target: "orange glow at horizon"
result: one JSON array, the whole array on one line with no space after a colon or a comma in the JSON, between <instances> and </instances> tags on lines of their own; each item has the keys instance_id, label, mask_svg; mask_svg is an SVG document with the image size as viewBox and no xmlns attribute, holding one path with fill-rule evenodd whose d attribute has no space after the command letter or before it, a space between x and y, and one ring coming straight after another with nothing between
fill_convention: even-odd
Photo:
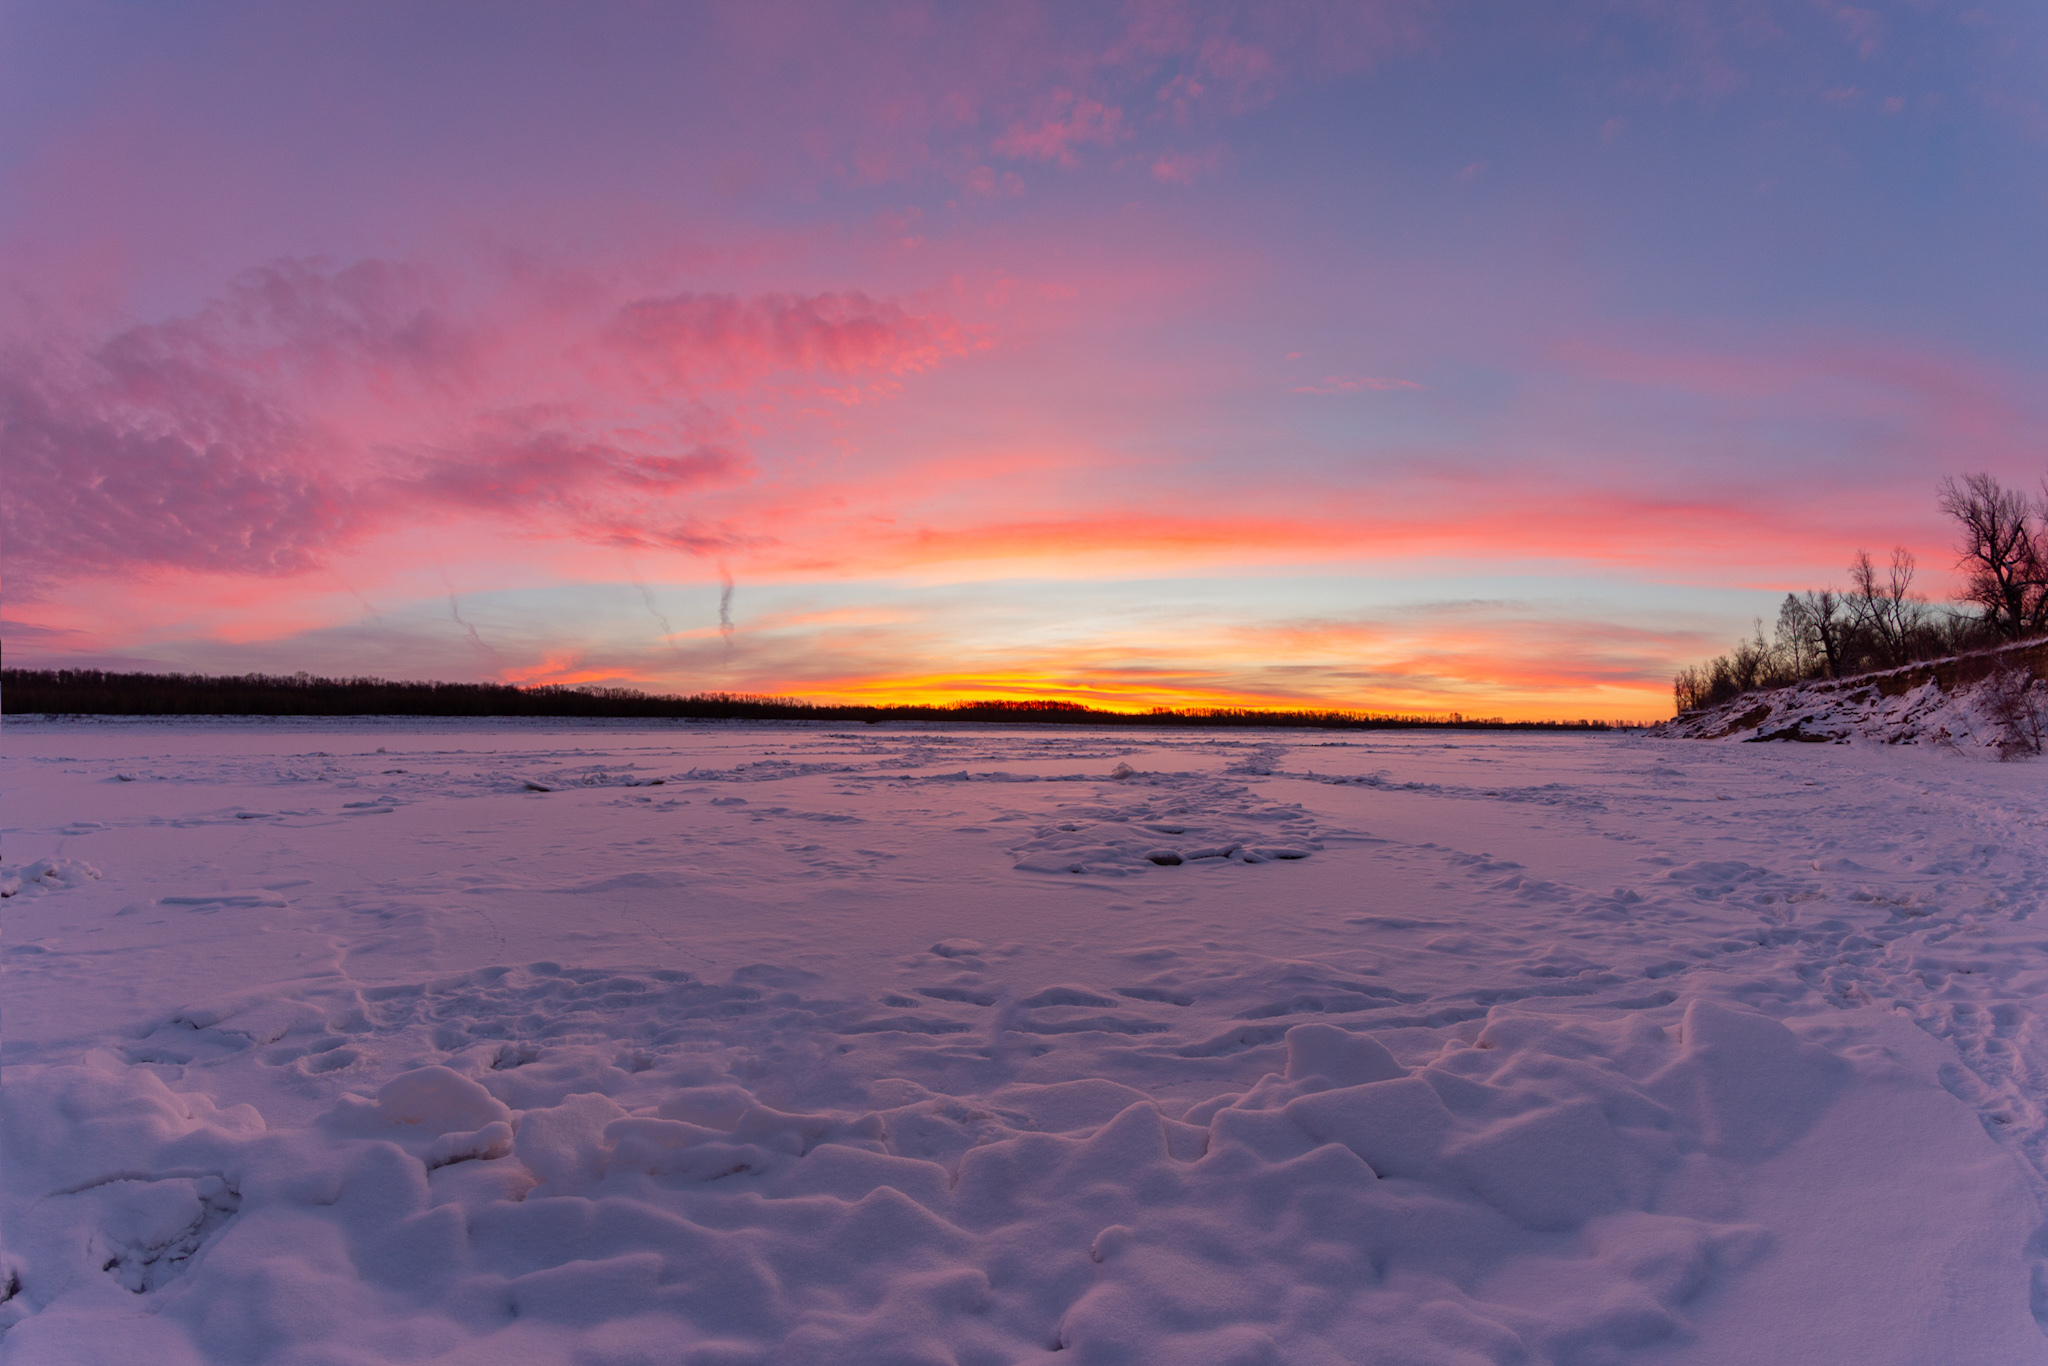
<instances>
[{"instance_id":1,"label":"orange glow at horizon","mask_svg":"<svg viewBox=\"0 0 2048 1366\"><path fill-rule=\"evenodd\" d=\"M1238 691L1192 684L1175 687L1119 687L1106 683L1063 683L1050 678L935 677L908 679L845 680L829 688L812 687L800 692L767 689L760 694L822 704L948 706L977 702L1072 702L1100 710L1139 714L1157 709L1179 710L1230 709L1282 712L1343 712L1357 715L1538 721L1592 720L1646 722L1668 719L1672 713L1670 686L1612 689L1609 696L1578 696L1575 704L1481 697L1448 705L1440 694L1397 694L1364 701Z\"/></svg>"},{"instance_id":2,"label":"orange glow at horizon","mask_svg":"<svg viewBox=\"0 0 2048 1366\"><path fill-rule=\"evenodd\" d=\"M1638 679L1549 676L1525 667L1495 681L1467 677L1450 688L1427 680L1355 690L1313 672L1292 688L1249 686L1229 679L1227 670L1209 667L1122 668L1078 662L1064 669L1054 660L1027 667L783 678L758 673L729 683L610 670L573 653L553 655L536 665L503 671L493 680L523 686L618 686L659 694L727 693L830 705L922 706L945 707L974 702L1070 702L1105 711L1232 709L1293 712L1330 711L1375 715L1553 720L1657 721L1672 714L1669 684Z\"/></svg>"}]
</instances>

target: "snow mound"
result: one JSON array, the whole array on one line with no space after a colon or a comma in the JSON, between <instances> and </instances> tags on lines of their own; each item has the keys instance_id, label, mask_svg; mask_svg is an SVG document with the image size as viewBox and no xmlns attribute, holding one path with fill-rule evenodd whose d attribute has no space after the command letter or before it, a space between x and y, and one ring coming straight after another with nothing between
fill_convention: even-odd
<instances>
[{"instance_id":1,"label":"snow mound","mask_svg":"<svg viewBox=\"0 0 2048 1366\"><path fill-rule=\"evenodd\" d=\"M12 870L0 870L0 897L12 897L26 893L33 894L66 890L103 877L101 871L90 863L64 858L42 858Z\"/></svg>"}]
</instances>

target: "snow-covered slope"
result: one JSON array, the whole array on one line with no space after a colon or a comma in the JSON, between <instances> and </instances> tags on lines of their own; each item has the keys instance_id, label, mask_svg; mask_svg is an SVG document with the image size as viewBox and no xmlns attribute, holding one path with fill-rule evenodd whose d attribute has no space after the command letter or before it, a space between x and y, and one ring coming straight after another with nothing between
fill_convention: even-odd
<instances>
[{"instance_id":1,"label":"snow-covered slope","mask_svg":"<svg viewBox=\"0 0 2048 1366\"><path fill-rule=\"evenodd\" d=\"M1671 738L1929 744L1970 752L2008 755L2016 751L2008 708L2000 708L2000 691L2031 680L2031 704L2039 714L2048 714L2048 642L2038 641L1838 680L1815 680L1789 687L1748 693L1722 704L1683 715L1655 729Z\"/></svg>"},{"instance_id":2,"label":"snow-covered slope","mask_svg":"<svg viewBox=\"0 0 2048 1366\"><path fill-rule=\"evenodd\" d=\"M5 1042L0 1363L238 1363L890 1363L1811 1363L2048 1362L2044 1107L2048 792L2028 766L1960 765L1911 749L1706 746L1629 736L1301 737L717 726L7 725Z\"/></svg>"}]
</instances>

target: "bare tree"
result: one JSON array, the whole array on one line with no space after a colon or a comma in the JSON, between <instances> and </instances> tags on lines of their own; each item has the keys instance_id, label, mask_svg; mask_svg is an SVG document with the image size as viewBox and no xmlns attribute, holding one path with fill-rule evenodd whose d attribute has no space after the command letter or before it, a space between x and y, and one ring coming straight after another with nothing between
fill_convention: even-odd
<instances>
[{"instance_id":1,"label":"bare tree","mask_svg":"<svg viewBox=\"0 0 2048 1366\"><path fill-rule=\"evenodd\" d=\"M2003 487L1994 476L1982 473L1959 480L1945 477L1940 487L1940 507L1960 525L1959 566L1966 573L1964 599L1982 608L1988 624L2001 636L2013 640L2048 624L2048 535L2035 526L2035 514L2023 492Z\"/></svg>"},{"instance_id":2,"label":"bare tree","mask_svg":"<svg viewBox=\"0 0 2048 1366\"><path fill-rule=\"evenodd\" d=\"M1709 680L1705 671L1695 666L1687 666L1678 671L1674 678L1674 697L1676 711L1680 714L1691 712L1709 704Z\"/></svg>"},{"instance_id":3,"label":"bare tree","mask_svg":"<svg viewBox=\"0 0 2048 1366\"><path fill-rule=\"evenodd\" d=\"M1844 608L1844 597L1831 589L1789 595L1780 609L1777 631L1781 652L1801 662L1800 672L1808 673L1817 662L1827 677L1840 677L1846 662L1852 623Z\"/></svg>"},{"instance_id":4,"label":"bare tree","mask_svg":"<svg viewBox=\"0 0 2048 1366\"><path fill-rule=\"evenodd\" d=\"M1849 567L1851 590L1843 596L1847 615L1866 648L1858 653L1873 656L1878 663L1888 662L1889 652L1886 647L1882 589L1879 585L1875 568L1867 552L1859 548Z\"/></svg>"},{"instance_id":5,"label":"bare tree","mask_svg":"<svg viewBox=\"0 0 2048 1366\"><path fill-rule=\"evenodd\" d=\"M1867 639L1880 664L1893 668L1909 661L1914 638L1922 624L1925 608L1911 590L1917 566L1912 553L1901 545L1892 551L1888 573L1881 579L1867 552L1859 550L1849 568L1854 590L1845 598L1850 618Z\"/></svg>"},{"instance_id":6,"label":"bare tree","mask_svg":"<svg viewBox=\"0 0 2048 1366\"><path fill-rule=\"evenodd\" d=\"M1727 657L1731 676L1737 692L1747 692L1762 687L1776 686L1783 680L1779 677L1774 652L1765 639L1761 618L1754 622L1753 639L1739 641Z\"/></svg>"},{"instance_id":7,"label":"bare tree","mask_svg":"<svg viewBox=\"0 0 2048 1366\"><path fill-rule=\"evenodd\" d=\"M1915 655L1915 649L1929 632L1931 614L1923 596L1911 591L1917 571L1917 559L1905 546L1895 546L1891 554L1885 589L1893 635L1897 645L1897 664L1908 663Z\"/></svg>"},{"instance_id":8,"label":"bare tree","mask_svg":"<svg viewBox=\"0 0 2048 1366\"><path fill-rule=\"evenodd\" d=\"M1804 678L1814 676L1823 662L1811 626L1806 605L1797 593L1788 593L1780 607L1775 630L1775 647L1797 677Z\"/></svg>"}]
</instances>

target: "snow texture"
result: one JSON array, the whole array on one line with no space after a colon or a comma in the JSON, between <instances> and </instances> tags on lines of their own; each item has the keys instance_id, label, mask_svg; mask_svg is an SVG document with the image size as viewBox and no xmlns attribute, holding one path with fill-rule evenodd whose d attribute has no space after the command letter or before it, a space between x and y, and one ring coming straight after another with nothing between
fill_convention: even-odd
<instances>
[{"instance_id":1,"label":"snow texture","mask_svg":"<svg viewBox=\"0 0 2048 1366\"><path fill-rule=\"evenodd\" d=\"M1708 746L1637 736L1352 736L784 726L8 722L0 1363L959 1363L1813 1363L2048 1362L2044 977L2048 794L2038 770L1927 749Z\"/></svg>"}]
</instances>

